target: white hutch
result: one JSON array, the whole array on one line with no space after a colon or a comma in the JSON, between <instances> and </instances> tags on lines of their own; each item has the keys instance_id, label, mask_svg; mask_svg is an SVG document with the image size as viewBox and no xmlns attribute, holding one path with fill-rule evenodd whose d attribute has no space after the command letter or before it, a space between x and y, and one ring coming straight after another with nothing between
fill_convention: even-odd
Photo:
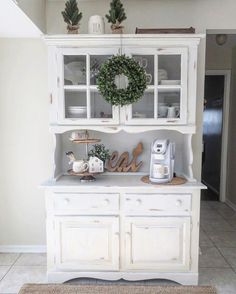
<instances>
[{"instance_id":1,"label":"white hutch","mask_svg":"<svg viewBox=\"0 0 236 294\"><path fill-rule=\"evenodd\" d=\"M192 136L196 131L196 90L198 45L203 35L107 35L49 36L45 37L49 50L50 125L50 130L54 137L53 170L52 179L43 184L46 193L47 227L48 278L50 282L61 282L80 277L96 278L108 280L124 279L129 280L139 280L159 278L172 280L184 284L198 284L198 276L200 190L205 187L195 180L192 171L193 154L191 142ZM65 151L72 150L79 155L82 151L68 140L71 131L86 130L97 137L110 149L123 151L125 148L131 151L135 144L140 141L144 144L143 165L140 172L127 174L121 173L105 173L97 177L97 181L89 183L80 183L79 178L69 176L66 172L68 168ZM121 53L134 57L144 66L148 77L148 86L142 99L137 103L124 107L112 107L99 94L96 83L96 75L101 64L113 55ZM188 183L176 186L170 185L156 186L141 182L141 175L148 174L151 142L157 138L168 138L176 143L176 156L175 171L177 175L184 176ZM165 104L178 106L178 115L173 118L168 118L164 108ZM81 66L75 77L71 77L70 66L75 62ZM73 106L81 110L79 114L73 112Z\"/></svg>"}]
</instances>

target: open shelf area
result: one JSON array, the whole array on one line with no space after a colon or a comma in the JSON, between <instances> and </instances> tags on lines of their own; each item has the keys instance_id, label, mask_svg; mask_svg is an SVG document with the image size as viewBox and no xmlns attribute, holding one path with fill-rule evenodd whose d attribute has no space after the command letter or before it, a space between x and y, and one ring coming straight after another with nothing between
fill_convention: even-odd
<instances>
[{"instance_id":1,"label":"open shelf area","mask_svg":"<svg viewBox=\"0 0 236 294\"><path fill-rule=\"evenodd\" d=\"M192 170L192 160L193 158L191 144L191 140L192 136L188 134L182 134L176 131L171 131L162 130L158 131L152 131L135 134L129 134L129 140L127 140L127 133L122 131L114 134L108 134L103 132L93 131L89 131L90 137L98 138L101 139L101 143L105 145L109 149L111 153L114 151L118 151L120 155L127 150L130 154L130 161L131 159L133 149L141 142L143 145L143 151L139 159L143 161L143 163L139 171L144 174L149 174L150 155L152 142L156 139L169 139L170 141L175 143L176 152L175 161L175 171L177 175L182 175L191 181L194 181ZM54 160L55 160L54 165L55 166L53 179L56 179L62 175L65 175L69 167L66 152L71 151L75 154L76 159L85 159L86 155L84 147L70 141L71 132L69 131L60 134L53 134L56 138L56 146Z\"/></svg>"}]
</instances>

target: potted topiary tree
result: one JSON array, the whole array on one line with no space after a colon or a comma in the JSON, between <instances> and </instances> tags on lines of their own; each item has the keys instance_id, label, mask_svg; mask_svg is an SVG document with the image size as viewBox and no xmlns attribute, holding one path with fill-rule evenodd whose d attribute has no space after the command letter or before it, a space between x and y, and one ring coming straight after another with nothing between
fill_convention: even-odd
<instances>
[{"instance_id":1,"label":"potted topiary tree","mask_svg":"<svg viewBox=\"0 0 236 294\"><path fill-rule=\"evenodd\" d=\"M64 21L67 25L67 29L69 34L77 34L79 29L79 22L81 21L82 17L82 12L79 12L79 10L78 5L76 0L68 0L65 4L65 9L66 10L62 11L62 14Z\"/></svg>"},{"instance_id":2,"label":"potted topiary tree","mask_svg":"<svg viewBox=\"0 0 236 294\"><path fill-rule=\"evenodd\" d=\"M112 2L110 4L110 8L109 12L106 16L107 19L109 23L111 23L112 34L113 33L122 33L123 31L123 26L121 26L121 23L125 20L127 19L123 6L123 5L120 0L112 0Z\"/></svg>"}]
</instances>

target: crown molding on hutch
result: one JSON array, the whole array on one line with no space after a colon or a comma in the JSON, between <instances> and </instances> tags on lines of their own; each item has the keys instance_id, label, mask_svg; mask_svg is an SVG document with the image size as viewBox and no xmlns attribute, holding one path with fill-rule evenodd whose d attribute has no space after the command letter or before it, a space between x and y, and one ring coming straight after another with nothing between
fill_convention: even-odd
<instances>
[{"instance_id":1,"label":"crown molding on hutch","mask_svg":"<svg viewBox=\"0 0 236 294\"><path fill-rule=\"evenodd\" d=\"M183 45L191 43L191 44L196 46L199 45L201 39L207 36L204 34L144 34L107 34L99 35L85 34L75 35L64 34L60 35L46 35L42 36L42 37L48 45L57 45L74 46L78 45L83 46L83 41L85 46L93 45L93 42L97 46L104 46L104 41L109 40L114 46L115 44L120 45L122 39L122 45L125 45L126 40L131 46L131 44L135 45L137 41L146 45L152 46L156 46L156 39L158 39L158 43L164 45L162 46L168 45L169 42L176 40L178 40L178 44Z\"/></svg>"}]
</instances>

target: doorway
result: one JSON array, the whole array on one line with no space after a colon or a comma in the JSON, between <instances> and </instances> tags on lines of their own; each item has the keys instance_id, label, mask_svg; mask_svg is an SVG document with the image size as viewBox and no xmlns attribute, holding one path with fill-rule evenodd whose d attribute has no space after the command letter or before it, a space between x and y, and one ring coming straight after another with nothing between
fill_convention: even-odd
<instances>
[{"instance_id":1,"label":"doorway","mask_svg":"<svg viewBox=\"0 0 236 294\"><path fill-rule=\"evenodd\" d=\"M205 200L225 201L227 159L228 125L229 102L230 88L230 70L211 70L206 71L205 80L204 112L203 115L203 143L202 166L202 182L207 186L208 190L203 193L202 198Z\"/></svg>"}]
</instances>

